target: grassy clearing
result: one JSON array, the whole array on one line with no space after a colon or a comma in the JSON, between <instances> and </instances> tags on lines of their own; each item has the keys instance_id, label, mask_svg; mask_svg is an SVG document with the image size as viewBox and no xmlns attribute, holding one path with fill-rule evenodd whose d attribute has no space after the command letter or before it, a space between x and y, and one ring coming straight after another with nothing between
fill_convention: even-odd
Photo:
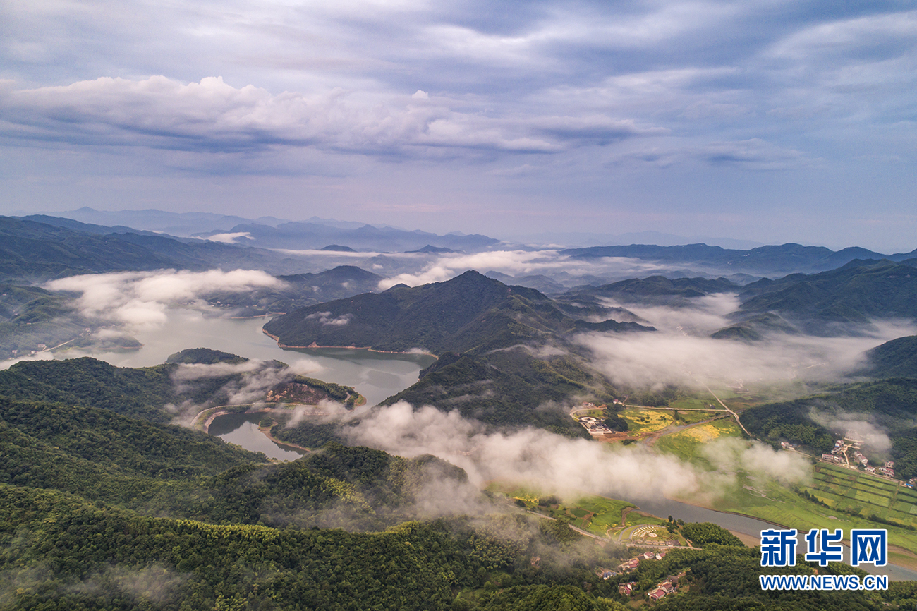
<instances>
[{"instance_id":1,"label":"grassy clearing","mask_svg":"<svg viewBox=\"0 0 917 611\"><path fill-rule=\"evenodd\" d=\"M868 493L849 485L868 475L863 473L828 465L820 464L811 485L800 489L827 506L809 500L796 491L776 482L752 482L744 476L739 477L740 484L753 483L753 487L764 491L764 498L745 489L740 485L727 492L725 498L714 504L713 509L737 512L776 523L805 532L812 528L842 528L847 534L851 528L884 528L888 529L889 543L917 553L917 532L894 525L878 523L867 518L875 515L884 520L917 526L917 515L901 511L902 504L895 501L895 497ZM830 478L846 482L846 486L834 485L829 491L823 483ZM907 502L906 507L913 507Z\"/></svg>"},{"instance_id":2,"label":"grassy clearing","mask_svg":"<svg viewBox=\"0 0 917 611\"><path fill-rule=\"evenodd\" d=\"M529 510L543 513L599 536L605 536L609 529L617 529L620 525L622 510L636 507L633 503L599 496L591 496L573 501L561 502L547 507L539 505L539 501L549 496L529 488L503 483L492 483L486 488L492 492L502 493L511 499L522 501ZM655 519L633 514L636 520L632 524L658 523Z\"/></svg>"},{"instance_id":3,"label":"grassy clearing","mask_svg":"<svg viewBox=\"0 0 917 611\"><path fill-rule=\"evenodd\" d=\"M620 416L628 422L629 432L635 434L653 432L661 430L669 426L674 423L674 418L671 412L660 410L647 410L630 408L620 412Z\"/></svg>"},{"instance_id":4,"label":"grassy clearing","mask_svg":"<svg viewBox=\"0 0 917 611\"><path fill-rule=\"evenodd\" d=\"M668 407L678 410L691 409L705 409L713 405L719 407L711 396L707 396L702 398L696 397L688 397L680 398L668 404Z\"/></svg>"},{"instance_id":5,"label":"grassy clearing","mask_svg":"<svg viewBox=\"0 0 917 611\"><path fill-rule=\"evenodd\" d=\"M627 514L627 527L647 524L663 526L667 526L668 524L667 520L662 519L650 516L646 516L634 511Z\"/></svg>"},{"instance_id":6,"label":"grassy clearing","mask_svg":"<svg viewBox=\"0 0 917 611\"><path fill-rule=\"evenodd\" d=\"M564 506L570 514L581 517L581 521L575 525L599 536L604 536L609 528L617 527L620 523L622 510L628 507L634 507L633 503L597 496L584 498L567 504Z\"/></svg>"},{"instance_id":7,"label":"grassy clearing","mask_svg":"<svg viewBox=\"0 0 917 611\"><path fill-rule=\"evenodd\" d=\"M701 445L722 437L741 437L741 431L733 419L721 419L705 424L691 427L675 433L661 437L656 443L656 448L664 452L673 454L683 459L692 461L701 460Z\"/></svg>"},{"instance_id":8,"label":"grassy clearing","mask_svg":"<svg viewBox=\"0 0 917 611\"><path fill-rule=\"evenodd\" d=\"M679 411L674 414L680 424L692 424L713 418L721 414L719 412L707 411Z\"/></svg>"}]
</instances>

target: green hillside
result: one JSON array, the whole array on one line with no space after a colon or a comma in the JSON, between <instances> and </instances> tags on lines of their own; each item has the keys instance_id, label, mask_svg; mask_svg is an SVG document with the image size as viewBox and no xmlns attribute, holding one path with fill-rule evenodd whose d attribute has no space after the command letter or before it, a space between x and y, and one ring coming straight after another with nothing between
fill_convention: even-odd
<instances>
[{"instance_id":1,"label":"green hillside","mask_svg":"<svg viewBox=\"0 0 917 611\"><path fill-rule=\"evenodd\" d=\"M588 397L604 402L616 395L607 380L589 367L578 346L568 340L569 335L586 332L653 331L634 322L590 322L574 316L576 306L560 305L535 290L516 286L510 287L471 270L451 280L412 288L400 285L380 294L367 294L304 308L273 319L263 327L283 345L351 345L398 352L422 347L441 357L422 373L418 383L386 400L387 405L402 399L416 405L429 404L500 425L532 424L575 435L585 435L583 429L559 410L537 409L552 403L560 405Z\"/></svg>"},{"instance_id":2,"label":"green hillside","mask_svg":"<svg viewBox=\"0 0 917 611\"><path fill-rule=\"evenodd\" d=\"M674 306L688 306L692 300L706 295L732 292L736 292L742 287L725 278L709 279L700 277L671 279L661 276L652 276L645 278L634 278L599 286L581 287L568 292L565 297L584 295L607 297L622 303L647 304L658 304Z\"/></svg>"},{"instance_id":3,"label":"green hillside","mask_svg":"<svg viewBox=\"0 0 917 611\"><path fill-rule=\"evenodd\" d=\"M867 352L868 366L865 373L874 377L917 377L917 336L910 336L895 339L885 343Z\"/></svg>"},{"instance_id":4,"label":"green hillside","mask_svg":"<svg viewBox=\"0 0 917 611\"><path fill-rule=\"evenodd\" d=\"M847 333L870 322L873 318L917 318L917 259L910 259L899 263L888 261L853 261L838 269L811 275L793 274L777 280L763 280L747 285L740 294L742 304L736 318L740 321L762 314L775 313L804 332L819 335L830 335Z\"/></svg>"},{"instance_id":5,"label":"green hillside","mask_svg":"<svg viewBox=\"0 0 917 611\"><path fill-rule=\"evenodd\" d=\"M917 476L917 430L913 427L917 415L917 379L894 378L886 380L853 384L841 387L832 392L798 400L756 406L742 412L742 422L748 430L758 437L772 443L786 441L802 444L813 453L818 454L831 451L834 441L844 431L833 432L813 419L813 413L820 413L822 422L833 420L838 411L857 414L887 433L891 441L890 456L895 462L896 477L906 480ZM866 446L864 453L875 460L882 458Z\"/></svg>"},{"instance_id":6,"label":"green hillside","mask_svg":"<svg viewBox=\"0 0 917 611\"><path fill-rule=\"evenodd\" d=\"M270 390L279 396L293 399L304 395L311 404L325 397L353 406L363 400L352 388L296 375L290 372L286 364L274 361L260 363L250 371L201 375L197 377L176 379L181 367L190 364L212 365L216 363L242 364L248 359L224 352L201 348L185 350L170 356L165 364L141 368L121 368L90 357L57 361L22 361L0 372L0 396L27 401L42 401L95 407L160 423L171 422L177 415L176 405L189 403L200 408L225 404L231 401L236 390L244 386L249 376L272 376L277 382Z\"/></svg>"}]
</instances>

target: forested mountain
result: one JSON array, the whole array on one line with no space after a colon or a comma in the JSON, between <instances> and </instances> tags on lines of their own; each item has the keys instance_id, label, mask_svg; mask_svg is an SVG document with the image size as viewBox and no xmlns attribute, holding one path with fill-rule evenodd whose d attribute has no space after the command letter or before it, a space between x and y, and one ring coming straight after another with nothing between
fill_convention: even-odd
<instances>
[{"instance_id":1,"label":"forested mountain","mask_svg":"<svg viewBox=\"0 0 917 611\"><path fill-rule=\"evenodd\" d=\"M169 357L165 364L141 368L121 368L90 357L57 361L21 361L0 372L0 396L23 401L40 401L99 408L157 423L168 423L176 417L178 405L187 404L197 409L230 403L240 390L251 385L258 400L266 400L268 392L295 393L296 389L289 386L306 386L314 402L327 398L352 405L360 396L351 388L299 376L290 372L286 364L276 361L260 362L248 368L192 371L182 375L181 366L186 365L242 364L249 360L229 353L200 348L184 350Z\"/></svg>"},{"instance_id":2,"label":"forested mountain","mask_svg":"<svg viewBox=\"0 0 917 611\"><path fill-rule=\"evenodd\" d=\"M665 305L677 307L689 305L692 299L708 295L739 291L741 286L725 278L709 279L700 277L671 279L661 276L653 276L646 278L636 278L599 286L578 287L564 294L564 299L576 299L584 296L605 297L624 304Z\"/></svg>"},{"instance_id":3,"label":"forested mountain","mask_svg":"<svg viewBox=\"0 0 917 611\"><path fill-rule=\"evenodd\" d=\"M263 269L282 273L296 270L296 264L288 257L269 251L199 240L187 240L155 235L143 235L134 232L102 234L97 227L79 228L53 225L20 218L0 217L0 282L23 281L33 282L79 274L119 271L147 271L166 268L196 270L204 270L222 267Z\"/></svg>"},{"instance_id":4,"label":"forested mountain","mask_svg":"<svg viewBox=\"0 0 917 611\"><path fill-rule=\"evenodd\" d=\"M293 346L324 345L370 347L377 350L396 351L422 349L435 353L492 350L532 341L543 343L563 333L590 330L615 331L642 331L653 330L634 323L590 322L571 316L551 300L536 290L516 286L510 287L474 271L468 271L448 281L415 287L400 285L378 294L365 294L303 308L273 319L264 326L265 331L276 336L281 344Z\"/></svg>"},{"instance_id":5,"label":"forested mountain","mask_svg":"<svg viewBox=\"0 0 917 611\"><path fill-rule=\"evenodd\" d=\"M302 346L317 345L369 347L385 351L429 350L441 358L422 372L419 382L385 402L406 400L416 405L431 404L444 409L454 409L494 424L535 424L579 434L583 430L558 410L536 409L552 402L562 404L577 396L609 401L615 391L602 376L590 369L566 336L583 331L622 332L654 330L632 322L589 322L570 314L575 308L558 304L533 289L507 286L472 270L451 280L417 287L397 286L378 294L368 294L308 307L277 317L265 325L265 331L277 337L282 345Z\"/></svg>"},{"instance_id":6,"label":"forested mountain","mask_svg":"<svg viewBox=\"0 0 917 611\"><path fill-rule=\"evenodd\" d=\"M917 319L917 259L910 259L899 263L888 261L853 261L838 269L811 275L795 274L776 280L765 279L745 286L740 293L741 305L734 318L741 322L768 314L775 314L802 331L817 335L830 335L854 332L873 319L898 318Z\"/></svg>"},{"instance_id":7,"label":"forested mountain","mask_svg":"<svg viewBox=\"0 0 917 611\"><path fill-rule=\"evenodd\" d=\"M874 377L906 377L917 378L917 336L906 336L889 341L867 352L868 365L864 373Z\"/></svg>"},{"instance_id":8,"label":"forested mountain","mask_svg":"<svg viewBox=\"0 0 917 611\"><path fill-rule=\"evenodd\" d=\"M0 283L0 360L24 355L34 350L57 346L80 337L89 323L72 305L68 296L43 289L39 287Z\"/></svg>"},{"instance_id":9,"label":"forested mountain","mask_svg":"<svg viewBox=\"0 0 917 611\"><path fill-rule=\"evenodd\" d=\"M465 472L430 456L408 460L373 450L332 445L293 463L275 464L201 433L120 415L110 410L0 399L0 604L6 609L314 609L355 608L449 610L458 597L464 609L514 609L514 601L493 600L492 580L562 610L570 599L594 609L620 608L582 589L583 579L599 587L593 568L619 558L594 544L578 549L575 535L567 526L512 512L504 501L491 502L482 494L478 507L492 506L493 515L420 523L403 521L429 516L422 508L430 504L425 487L432 482L458 492L465 484ZM365 535L340 529L373 529ZM536 568L529 560L535 555L541 559ZM569 584L558 591L547 584Z\"/></svg>"}]
</instances>

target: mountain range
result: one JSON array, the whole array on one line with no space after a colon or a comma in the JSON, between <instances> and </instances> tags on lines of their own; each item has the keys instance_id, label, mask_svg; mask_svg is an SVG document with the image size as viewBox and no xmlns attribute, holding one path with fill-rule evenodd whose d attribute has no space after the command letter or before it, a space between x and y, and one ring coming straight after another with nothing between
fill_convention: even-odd
<instances>
[{"instance_id":1,"label":"mountain range","mask_svg":"<svg viewBox=\"0 0 917 611\"><path fill-rule=\"evenodd\" d=\"M538 410L539 406L552 402L563 403L586 397L608 402L616 392L603 377L589 367L576 346L567 339L570 334L587 331L622 332L653 332L652 328L634 322L586 321L573 307L559 304L533 289L507 285L470 270L448 281L415 287L400 285L378 294L364 294L294 310L267 323L263 329L285 346L359 346L384 351L426 350L437 355L439 360L421 373L420 381L386 402L405 400L415 405L430 404L457 410L494 424L533 424L578 433L582 429L559 410Z\"/></svg>"},{"instance_id":2,"label":"mountain range","mask_svg":"<svg viewBox=\"0 0 917 611\"><path fill-rule=\"evenodd\" d=\"M737 272L771 276L805 272L810 273L835 269L855 260L881 260L900 261L917 258L917 249L908 253L886 255L858 247L851 247L836 251L824 247L808 246L792 243L777 246L763 246L746 250L729 249L703 244L694 244L682 246L656 246L652 245L604 246L561 250L560 254L577 259L595 259L607 257L623 257L712 269L724 274Z\"/></svg>"}]
</instances>

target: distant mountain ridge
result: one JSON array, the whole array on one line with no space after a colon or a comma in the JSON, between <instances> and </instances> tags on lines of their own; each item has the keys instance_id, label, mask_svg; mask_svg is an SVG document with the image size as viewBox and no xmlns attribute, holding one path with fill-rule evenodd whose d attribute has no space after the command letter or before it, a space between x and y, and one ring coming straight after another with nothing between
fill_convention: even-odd
<instances>
[{"instance_id":1,"label":"distant mountain ridge","mask_svg":"<svg viewBox=\"0 0 917 611\"><path fill-rule=\"evenodd\" d=\"M265 248L290 249L320 249L330 244L352 248L358 251L403 252L407 251L430 252L445 252L430 249L447 249L451 251L479 251L499 244L500 240L477 234L469 235L450 234L440 235L417 230L409 231L390 227L365 224L356 228L334 226L310 222L288 222L274 226L252 223L237 224L227 232L244 234L239 243ZM198 234L202 238L225 232L211 231Z\"/></svg>"},{"instance_id":2,"label":"distant mountain ridge","mask_svg":"<svg viewBox=\"0 0 917 611\"><path fill-rule=\"evenodd\" d=\"M562 296L566 301L592 297L606 297L622 303L632 303L677 306L687 305L692 299L706 295L740 291L741 286L725 278L709 279L700 277L671 279L663 276L652 276L645 278L635 278L599 286L578 287L567 292Z\"/></svg>"},{"instance_id":3,"label":"distant mountain ridge","mask_svg":"<svg viewBox=\"0 0 917 611\"><path fill-rule=\"evenodd\" d=\"M793 274L777 280L765 279L745 286L739 294L742 304L733 317L738 321L748 320L770 314L778 315L804 332L819 335L832 335L854 326L867 324L874 319L906 318L917 321L917 258L896 262L885 260L854 260L837 269L810 275Z\"/></svg>"},{"instance_id":4,"label":"distant mountain ridge","mask_svg":"<svg viewBox=\"0 0 917 611\"><path fill-rule=\"evenodd\" d=\"M632 258L670 263L696 264L723 270L770 275L800 272L815 272L831 270L858 259L902 261L917 256L917 249L911 252L886 255L858 247L851 247L836 251L827 248L790 243L777 246L764 246L747 250L735 250L701 244L694 244L682 246L656 246L652 245L606 246L561 250L560 254L581 259L608 257Z\"/></svg>"},{"instance_id":5,"label":"distant mountain ridge","mask_svg":"<svg viewBox=\"0 0 917 611\"><path fill-rule=\"evenodd\" d=\"M223 267L261 269L282 273L297 268L287 257L270 251L205 241L183 239L137 232L103 234L99 226L78 226L71 222L54 224L13 217L0 217L0 282L15 280L33 282L80 274L120 271L149 271L168 268L192 270L205 270Z\"/></svg>"}]
</instances>

